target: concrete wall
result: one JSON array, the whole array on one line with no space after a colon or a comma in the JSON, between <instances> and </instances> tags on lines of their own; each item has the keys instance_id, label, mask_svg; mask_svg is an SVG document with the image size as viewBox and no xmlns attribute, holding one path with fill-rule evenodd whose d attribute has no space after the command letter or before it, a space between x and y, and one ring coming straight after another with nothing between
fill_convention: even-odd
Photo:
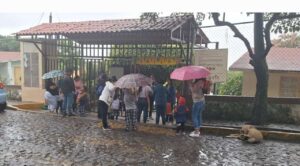
<instances>
[{"instance_id":1,"label":"concrete wall","mask_svg":"<svg viewBox=\"0 0 300 166\"><path fill-rule=\"evenodd\" d=\"M14 75L14 68L20 66L20 61L11 61L7 62L1 62L0 65L0 72L1 70L0 75L1 79L5 81L5 84L10 85L14 85L15 80Z\"/></svg>"},{"instance_id":2,"label":"concrete wall","mask_svg":"<svg viewBox=\"0 0 300 166\"><path fill-rule=\"evenodd\" d=\"M269 75L269 79L268 96L271 97L280 97L280 79L282 76L289 77L294 77L300 79L300 73L294 72L270 72ZM256 85L256 78L254 72L250 71L244 71L243 74L243 82L242 95L245 96L253 96L255 95ZM298 90L297 97L300 97L300 84L298 84Z\"/></svg>"},{"instance_id":3,"label":"concrete wall","mask_svg":"<svg viewBox=\"0 0 300 166\"><path fill-rule=\"evenodd\" d=\"M7 62L3 62L1 63L0 64L0 78L2 82L3 80L5 84L8 84L10 79L8 73L8 63Z\"/></svg>"},{"instance_id":4,"label":"concrete wall","mask_svg":"<svg viewBox=\"0 0 300 166\"><path fill-rule=\"evenodd\" d=\"M21 66L22 88L22 101L39 102L44 102L44 92L45 92L43 88L43 80L41 79L43 72L43 67L42 62L43 62L41 53L39 51L35 46L35 45L31 43L22 42L20 43L21 57ZM26 75L24 75L24 53L26 53L27 52L31 52L38 53L39 59L39 87L25 87L24 84L24 79L22 79L26 77ZM38 44L38 45L41 49L41 45Z\"/></svg>"}]
</instances>

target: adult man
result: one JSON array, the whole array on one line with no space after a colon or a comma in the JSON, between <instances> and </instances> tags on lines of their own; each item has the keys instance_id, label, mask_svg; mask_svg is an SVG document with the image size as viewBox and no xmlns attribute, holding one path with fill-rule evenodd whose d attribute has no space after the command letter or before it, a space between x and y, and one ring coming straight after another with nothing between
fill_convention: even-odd
<instances>
[{"instance_id":1,"label":"adult man","mask_svg":"<svg viewBox=\"0 0 300 166\"><path fill-rule=\"evenodd\" d=\"M71 77L73 70L71 69L66 69L65 71L65 75L63 79L61 81L59 86L64 96L63 107L62 111L63 115L64 116L69 115L69 116L73 115L72 112L74 100L74 92L75 90L74 81Z\"/></svg>"}]
</instances>

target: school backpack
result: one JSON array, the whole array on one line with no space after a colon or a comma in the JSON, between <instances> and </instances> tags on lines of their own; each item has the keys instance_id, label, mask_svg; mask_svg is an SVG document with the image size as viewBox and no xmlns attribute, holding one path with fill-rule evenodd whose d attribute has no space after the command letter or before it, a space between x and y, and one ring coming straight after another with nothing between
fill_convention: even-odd
<instances>
[{"instance_id":1,"label":"school backpack","mask_svg":"<svg viewBox=\"0 0 300 166\"><path fill-rule=\"evenodd\" d=\"M106 85L98 85L96 89L96 93L97 97L100 97L105 86Z\"/></svg>"}]
</instances>

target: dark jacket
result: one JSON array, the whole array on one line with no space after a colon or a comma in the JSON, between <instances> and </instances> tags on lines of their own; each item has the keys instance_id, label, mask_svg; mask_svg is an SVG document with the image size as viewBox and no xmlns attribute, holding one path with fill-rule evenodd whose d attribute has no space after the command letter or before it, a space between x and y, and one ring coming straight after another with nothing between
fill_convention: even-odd
<instances>
[{"instance_id":1,"label":"dark jacket","mask_svg":"<svg viewBox=\"0 0 300 166\"><path fill-rule=\"evenodd\" d=\"M166 105L167 101L167 95L168 93L166 88L161 84L157 84L154 89L154 100L156 105Z\"/></svg>"},{"instance_id":2,"label":"dark jacket","mask_svg":"<svg viewBox=\"0 0 300 166\"><path fill-rule=\"evenodd\" d=\"M70 77L65 77L61 82L60 88L63 94L68 94L75 91L75 88L73 79Z\"/></svg>"}]
</instances>

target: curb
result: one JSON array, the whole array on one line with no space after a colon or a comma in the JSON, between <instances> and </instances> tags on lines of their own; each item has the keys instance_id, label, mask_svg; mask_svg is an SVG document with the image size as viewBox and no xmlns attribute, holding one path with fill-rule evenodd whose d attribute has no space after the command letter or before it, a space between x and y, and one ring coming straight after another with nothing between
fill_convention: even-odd
<instances>
[{"instance_id":1,"label":"curb","mask_svg":"<svg viewBox=\"0 0 300 166\"><path fill-rule=\"evenodd\" d=\"M276 131L268 130L262 130L260 129L263 135L265 140L275 140L280 141L291 142L300 143L300 132L298 131L288 131L290 132L285 131L281 131L277 128ZM227 127L212 125L203 125L201 128L201 132L205 134L212 135L223 136L223 137L227 136L231 134L239 134L239 128L237 127ZM146 127L168 129L175 130L175 126L165 126L153 124L147 124L142 123L138 124ZM21 109L17 107L9 105L6 107L12 110L28 112L35 113L46 113L41 111L36 111ZM99 121L97 118L85 117L86 118L78 117L71 117L73 118L77 118L95 121ZM186 129L192 131L194 127L190 125L186 125ZM121 123L123 122L114 121L114 123ZM54 116L58 116L55 114L48 114Z\"/></svg>"}]
</instances>

